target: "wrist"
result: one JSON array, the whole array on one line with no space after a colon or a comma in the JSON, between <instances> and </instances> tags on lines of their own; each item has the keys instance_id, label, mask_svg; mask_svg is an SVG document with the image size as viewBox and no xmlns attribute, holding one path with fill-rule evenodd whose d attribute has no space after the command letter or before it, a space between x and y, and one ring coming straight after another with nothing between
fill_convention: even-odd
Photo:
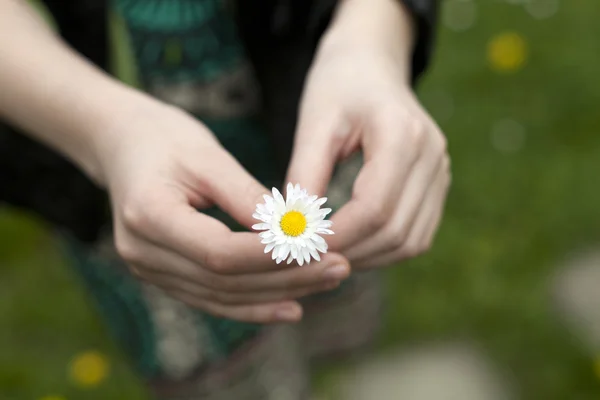
<instances>
[{"instance_id":1,"label":"wrist","mask_svg":"<svg viewBox=\"0 0 600 400\"><path fill-rule=\"evenodd\" d=\"M157 100L153 99L144 93L129 87L107 76L94 75L66 86L58 101L57 112L62 120L54 125L63 128L63 133L49 136L60 138L54 147L70 159L94 181L101 186L105 186L107 181L106 172L116 151L124 140L128 138L126 127L130 126L136 115L140 114L139 110L148 109L151 105L160 104Z\"/></svg>"},{"instance_id":2,"label":"wrist","mask_svg":"<svg viewBox=\"0 0 600 400\"><path fill-rule=\"evenodd\" d=\"M160 112L168 106L142 92L124 85L119 82L111 82L111 85L103 85L90 100L89 108L91 112L85 115L84 125L81 131L83 140L78 144L79 155L73 157L78 165L97 183L102 186L107 186L111 167L122 148L139 144L138 138L134 137L139 130L136 127L141 119L146 119Z\"/></svg>"},{"instance_id":3,"label":"wrist","mask_svg":"<svg viewBox=\"0 0 600 400\"><path fill-rule=\"evenodd\" d=\"M340 0L338 7L330 25L324 35L319 46L319 52L334 51L347 48L373 54L382 55L389 58L409 76L410 72L414 40L412 16L400 0Z\"/></svg>"}]
</instances>

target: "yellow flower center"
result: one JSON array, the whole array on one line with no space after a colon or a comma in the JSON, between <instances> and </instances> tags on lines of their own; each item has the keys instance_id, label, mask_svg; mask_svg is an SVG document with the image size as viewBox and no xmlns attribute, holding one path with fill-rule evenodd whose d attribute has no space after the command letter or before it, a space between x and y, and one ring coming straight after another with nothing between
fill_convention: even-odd
<instances>
[{"instance_id":1,"label":"yellow flower center","mask_svg":"<svg viewBox=\"0 0 600 400\"><path fill-rule=\"evenodd\" d=\"M281 228L284 233L289 236L296 237L302 234L306 230L307 222L305 216L301 213L297 211L290 211L283 215L280 224Z\"/></svg>"}]
</instances>

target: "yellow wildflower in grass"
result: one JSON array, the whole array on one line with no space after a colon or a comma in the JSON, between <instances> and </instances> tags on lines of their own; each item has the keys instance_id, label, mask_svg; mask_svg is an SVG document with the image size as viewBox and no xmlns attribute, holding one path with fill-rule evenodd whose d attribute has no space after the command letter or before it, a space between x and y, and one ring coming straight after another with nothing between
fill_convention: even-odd
<instances>
[{"instance_id":1,"label":"yellow wildflower in grass","mask_svg":"<svg viewBox=\"0 0 600 400\"><path fill-rule=\"evenodd\" d=\"M488 42L487 53L488 62L493 69L499 72L514 72L520 69L525 64L527 57L527 44L521 35L515 32L505 32L495 36Z\"/></svg>"},{"instance_id":2,"label":"yellow wildflower in grass","mask_svg":"<svg viewBox=\"0 0 600 400\"><path fill-rule=\"evenodd\" d=\"M600 381L600 354L596 359L594 363L594 371L596 376Z\"/></svg>"},{"instance_id":3,"label":"yellow wildflower in grass","mask_svg":"<svg viewBox=\"0 0 600 400\"><path fill-rule=\"evenodd\" d=\"M75 356L70 363L69 368L69 375L74 384L81 387L88 388L94 387L102 383L107 377L109 370L109 365L108 361L104 355L97 351L86 351Z\"/></svg>"}]
</instances>

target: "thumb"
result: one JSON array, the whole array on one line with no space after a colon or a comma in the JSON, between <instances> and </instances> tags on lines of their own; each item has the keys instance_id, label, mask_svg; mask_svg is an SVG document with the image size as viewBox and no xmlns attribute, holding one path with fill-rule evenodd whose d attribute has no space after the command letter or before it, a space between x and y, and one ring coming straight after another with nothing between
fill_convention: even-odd
<instances>
[{"instance_id":1,"label":"thumb","mask_svg":"<svg viewBox=\"0 0 600 400\"><path fill-rule=\"evenodd\" d=\"M216 151L212 154L211 161L206 164L211 168L206 174L204 185L207 191L207 195L216 205L245 227L250 228L257 221L251 216L255 211L256 205L263 202L263 195L272 193L258 181L247 171L243 167L230 153L224 151Z\"/></svg>"},{"instance_id":2,"label":"thumb","mask_svg":"<svg viewBox=\"0 0 600 400\"><path fill-rule=\"evenodd\" d=\"M294 145L285 183L298 184L312 194L323 196L326 192L333 174L343 140L346 135L341 129L338 118L325 121L319 121L312 123L301 122L297 131Z\"/></svg>"}]
</instances>

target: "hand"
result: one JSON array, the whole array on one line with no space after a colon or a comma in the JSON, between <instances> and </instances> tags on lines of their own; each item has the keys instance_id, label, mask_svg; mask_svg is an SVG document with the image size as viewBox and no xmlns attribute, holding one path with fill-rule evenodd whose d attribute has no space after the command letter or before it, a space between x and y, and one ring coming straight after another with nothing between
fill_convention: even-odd
<instances>
[{"instance_id":1,"label":"hand","mask_svg":"<svg viewBox=\"0 0 600 400\"><path fill-rule=\"evenodd\" d=\"M136 276L163 289L171 296L214 315L251 322L298 321L303 311L294 299L316 292L335 288L349 273L349 263L343 256L333 253L327 254L322 260L300 268L276 264L266 255L256 233L234 233L222 223L196 210L216 204L245 226L254 224L252 216L256 205L268 191L243 169L231 155L223 149L207 128L183 111L152 101L151 105L140 107L135 114L116 121L103 135L95 135L100 174L98 179L107 186L112 200L116 247Z\"/></svg>"},{"instance_id":2,"label":"hand","mask_svg":"<svg viewBox=\"0 0 600 400\"><path fill-rule=\"evenodd\" d=\"M301 105L299 124L287 180L299 183L312 193L321 194L325 192L336 162L360 149L363 153L364 163L354 184L352 198L332 218L336 234L328 241L332 250L341 252L350 259L353 268L362 269L383 266L418 255L429 248L440 221L450 180L449 165L445 137L416 99L408 82L409 51L398 48L402 33L386 28L384 24L373 24L372 28L397 35L396 40L369 40L367 34L358 35L358 31L372 20L365 14L375 7L375 0L369 10L357 14L360 22L349 29L341 22L342 27L325 38L320 48L307 81ZM385 22L403 10L396 8L380 15ZM337 20L345 18L351 11L341 10ZM348 8L361 0L347 0ZM399 20L396 24L410 25L405 21Z\"/></svg>"}]
</instances>

